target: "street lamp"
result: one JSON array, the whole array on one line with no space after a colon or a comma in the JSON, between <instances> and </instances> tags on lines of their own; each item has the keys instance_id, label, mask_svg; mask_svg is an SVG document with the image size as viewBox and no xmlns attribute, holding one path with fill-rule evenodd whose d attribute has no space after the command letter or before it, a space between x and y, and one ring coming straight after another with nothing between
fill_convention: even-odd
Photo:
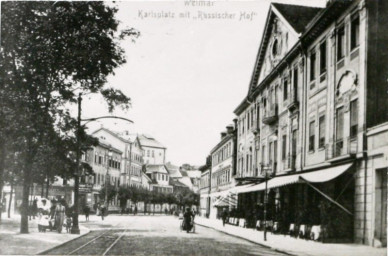
<instances>
[{"instance_id":1,"label":"street lamp","mask_svg":"<svg viewBox=\"0 0 388 256\"><path fill-rule=\"evenodd\" d=\"M268 181L270 177L272 171L270 167L266 166L262 166L262 169L264 173L265 185L264 203L264 241L267 241L267 212L268 194Z\"/></svg>"},{"instance_id":2,"label":"street lamp","mask_svg":"<svg viewBox=\"0 0 388 256\"><path fill-rule=\"evenodd\" d=\"M93 118L81 119L81 115L82 107L81 109L82 97L82 93L79 93L78 99L78 116L77 120L76 141L76 170L74 174L74 204L73 225L71 231L72 234L80 234L79 223L78 219L79 215L79 180L80 172L79 174L80 167L81 145L80 137L81 133L81 121L87 122L83 126L93 121L101 119L120 119L128 122L133 123L133 121L122 117L112 116L104 116Z\"/></svg>"},{"instance_id":3,"label":"street lamp","mask_svg":"<svg viewBox=\"0 0 388 256\"><path fill-rule=\"evenodd\" d=\"M112 155L113 155L110 147L108 151L107 164L107 171L106 175L105 190L105 200L106 210L108 211L109 204L108 203L108 187L110 182L109 171L109 164L111 163Z\"/></svg>"}]
</instances>

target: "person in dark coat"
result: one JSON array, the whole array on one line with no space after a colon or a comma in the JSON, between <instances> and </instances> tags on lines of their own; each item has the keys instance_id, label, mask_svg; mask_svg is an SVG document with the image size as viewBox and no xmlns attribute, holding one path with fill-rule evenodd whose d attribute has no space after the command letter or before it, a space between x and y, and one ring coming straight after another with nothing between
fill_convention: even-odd
<instances>
[{"instance_id":1,"label":"person in dark coat","mask_svg":"<svg viewBox=\"0 0 388 256\"><path fill-rule=\"evenodd\" d=\"M192 222L192 221L194 218L192 211L191 212L190 208L186 208L186 210L183 216L184 220L184 230L186 230L188 234L189 232L192 228L193 223Z\"/></svg>"},{"instance_id":2,"label":"person in dark coat","mask_svg":"<svg viewBox=\"0 0 388 256\"><path fill-rule=\"evenodd\" d=\"M87 204L84 209L84 212L86 221L89 221L90 209L90 208Z\"/></svg>"},{"instance_id":3,"label":"person in dark coat","mask_svg":"<svg viewBox=\"0 0 388 256\"><path fill-rule=\"evenodd\" d=\"M221 216L223 224L224 227L228 216L228 214L226 210L227 209L223 209L222 215Z\"/></svg>"}]
</instances>

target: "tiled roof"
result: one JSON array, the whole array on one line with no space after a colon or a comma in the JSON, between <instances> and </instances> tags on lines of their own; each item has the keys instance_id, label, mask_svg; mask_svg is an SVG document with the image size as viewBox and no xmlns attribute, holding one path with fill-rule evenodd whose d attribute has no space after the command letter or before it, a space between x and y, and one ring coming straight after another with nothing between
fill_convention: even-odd
<instances>
[{"instance_id":1,"label":"tiled roof","mask_svg":"<svg viewBox=\"0 0 388 256\"><path fill-rule=\"evenodd\" d=\"M167 148L153 137L148 135L143 135L143 134L138 136L139 142L141 145L142 146L148 147L161 148Z\"/></svg>"},{"instance_id":2,"label":"tiled roof","mask_svg":"<svg viewBox=\"0 0 388 256\"><path fill-rule=\"evenodd\" d=\"M323 9L324 8L313 7L294 5L275 3L271 3L281 14L289 23L295 30L298 33L302 33L305 29L311 20L317 15L319 11Z\"/></svg>"}]
</instances>

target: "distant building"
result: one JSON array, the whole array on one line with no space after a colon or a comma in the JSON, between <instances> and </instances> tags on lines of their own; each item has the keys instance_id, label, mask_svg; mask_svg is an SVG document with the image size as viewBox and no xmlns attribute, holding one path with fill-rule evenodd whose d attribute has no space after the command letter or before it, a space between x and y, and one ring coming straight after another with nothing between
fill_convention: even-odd
<instances>
[{"instance_id":1,"label":"distant building","mask_svg":"<svg viewBox=\"0 0 388 256\"><path fill-rule=\"evenodd\" d=\"M207 160L205 165L199 167L199 171L201 172L200 184L199 185L200 203L200 207L199 211L201 215L201 216L209 218L210 210L211 199L210 195L211 189L211 156L207 156Z\"/></svg>"},{"instance_id":2,"label":"distant building","mask_svg":"<svg viewBox=\"0 0 388 256\"><path fill-rule=\"evenodd\" d=\"M158 165L165 165L166 149L168 149L153 137L148 135L145 135L141 134L143 135L138 135L138 140L141 147L143 151L143 156L144 162L145 164Z\"/></svg>"},{"instance_id":3,"label":"distant building","mask_svg":"<svg viewBox=\"0 0 388 256\"><path fill-rule=\"evenodd\" d=\"M144 165L144 171L147 175L152 181L150 185L150 190L153 191L161 192L166 193L172 193L173 191L173 186L170 185L169 180L170 180L168 171L164 165Z\"/></svg>"}]
</instances>

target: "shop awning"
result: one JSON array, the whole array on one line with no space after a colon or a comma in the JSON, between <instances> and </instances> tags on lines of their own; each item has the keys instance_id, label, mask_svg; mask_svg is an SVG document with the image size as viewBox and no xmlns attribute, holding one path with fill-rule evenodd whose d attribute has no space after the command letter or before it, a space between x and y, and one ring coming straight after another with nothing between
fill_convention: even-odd
<instances>
[{"instance_id":1,"label":"shop awning","mask_svg":"<svg viewBox=\"0 0 388 256\"><path fill-rule=\"evenodd\" d=\"M313 183L321 183L329 181L341 175L351 167L352 163L348 163L350 164L346 164L311 172L306 173L275 177L269 180L268 179L267 188L269 189L283 186L296 183L307 181ZM265 190L265 182L259 184L242 189L237 193L245 193Z\"/></svg>"},{"instance_id":2,"label":"shop awning","mask_svg":"<svg viewBox=\"0 0 388 256\"><path fill-rule=\"evenodd\" d=\"M220 196L216 202L213 205L217 207L230 206L237 206L237 195L235 194L231 194L231 193L224 196Z\"/></svg>"}]
</instances>

